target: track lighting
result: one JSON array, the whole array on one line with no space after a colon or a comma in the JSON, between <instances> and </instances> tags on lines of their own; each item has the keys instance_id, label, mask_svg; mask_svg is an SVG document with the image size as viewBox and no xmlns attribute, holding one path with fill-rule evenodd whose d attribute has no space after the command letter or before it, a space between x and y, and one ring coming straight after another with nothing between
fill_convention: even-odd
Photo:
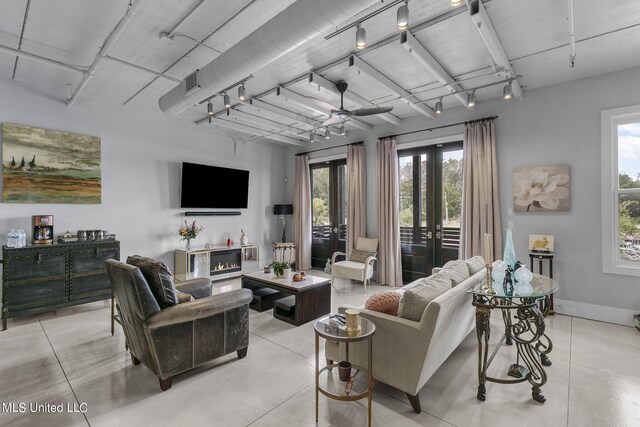
<instances>
[{"instance_id":1,"label":"track lighting","mask_svg":"<svg viewBox=\"0 0 640 427\"><path fill-rule=\"evenodd\" d=\"M345 135L346 137L346 131L345 126L343 123L340 130L340 135L344 137Z\"/></svg>"},{"instance_id":2,"label":"track lighting","mask_svg":"<svg viewBox=\"0 0 640 427\"><path fill-rule=\"evenodd\" d=\"M511 83L507 83L504 87L503 92L503 99L508 100L512 99L513 95L512 90Z\"/></svg>"},{"instance_id":3,"label":"track lighting","mask_svg":"<svg viewBox=\"0 0 640 427\"><path fill-rule=\"evenodd\" d=\"M472 92L467 95L467 108L473 108L475 105L475 92Z\"/></svg>"},{"instance_id":4,"label":"track lighting","mask_svg":"<svg viewBox=\"0 0 640 427\"><path fill-rule=\"evenodd\" d=\"M364 28L358 25L356 33L356 49L360 50L365 48L366 46L366 32Z\"/></svg>"},{"instance_id":5,"label":"track lighting","mask_svg":"<svg viewBox=\"0 0 640 427\"><path fill-rule=\"evenodd\" d=\"M463 0L450 0L450 6L455 7L460 6L463 2Z\"/></svg>"},{"instance_id":6,"label":"track lighting","mask_svg":"<svg viewBox=\"0 0 640 427\"><path fill-rule=\"evenodd\" d=\"M443 108L442 98L441 98L436 102L435 109L435 113L438 115L442 114Z\"/></svg>"},{"instance_id":7,"label":"track lighting","mask_svg":"<svg viewBox=\"0 0 640 427\"><path fill-rule=\"evenodd\" d=\"M238 87L238 99L243 102L246 100L246 93L244 84L243 84Z\"/></svg>"},{"instance_id":8,"label":"track lighting","mask_svg":"<svg viewBox=\"0 0 640 427\"><path fill-rule=\"evenodd\" d=\"M214 112L213 110L213 106L211 102L209 101L207 105L207 112L209 116L213 116Z\"/></svg>"},{"instance_id":9,"label":"track lighting","mask_svg":"<svg viewBox=\"0 0 640 427\"><path fill-rule=\"evenodd\" d=\"M398 30L406 30L408 27L409 19L409 15L408 2L404 2L406 3L402 5L397 9L397 26Z\"/></svg>"},{"instance_id":10,"label":"track lighting","mask_svg":"<svg viewBox=\"0 0 640 427\"><path fill-rule=\"evenodd\" d=\"M327 127L325 131L324 138L328 140L329 139L331 138L331 133L328 127Z\"/></svg>"},{"instance_id":11,"label":"track lighting","mask_svg":"<svg viewBox=\"0 0 640 427\"><path fill-rule=\"evenodd\" d=\"M231 108L231 103L229 95L225 94L224 95L224 108L229 109Z\"/></svg>"},{"instance_id":12,"label":"track lighting","mask_svg":"<svg viewBox=\"0 0 640 427\"><path fill-rule=\"evenodd\" d=\"M310 134L309 140L311 143L315 142L315 135L314 131L311 131Z\"/></svg>"}]
</instances>

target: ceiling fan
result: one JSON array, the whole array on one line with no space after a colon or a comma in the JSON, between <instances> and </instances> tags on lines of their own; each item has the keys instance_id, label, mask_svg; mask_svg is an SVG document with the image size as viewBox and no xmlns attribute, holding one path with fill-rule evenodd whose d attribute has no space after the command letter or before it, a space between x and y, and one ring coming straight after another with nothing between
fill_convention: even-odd
<instances>
[{"instance_id":1,"label":"ceiling fan","mask_svg":"<svg viewBox=\"0 0 640 427\"><path fill-rule=\"evenodd\" d=\"M329 126L347 121L351 117L366 116L386 113L392 111L393 107L379 107L363 108L351 111L344 109L343 100L344 93L347 89L348 85L345 81L341 81L336 84L336 89L340 92L341 100L340 109L331 109L329 119L322 123L323 127Z\"/></svg>"}]
</instances>

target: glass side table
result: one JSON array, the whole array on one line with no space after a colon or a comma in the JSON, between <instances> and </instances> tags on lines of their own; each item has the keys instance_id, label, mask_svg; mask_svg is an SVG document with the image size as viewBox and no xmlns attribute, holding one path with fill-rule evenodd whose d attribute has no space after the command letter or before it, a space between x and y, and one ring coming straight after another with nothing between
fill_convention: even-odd
<instances>
[{"instance_id":1,"label":"glass side table","mask_svg":"<svg viewBox=\"0 0 640 427\"><path fill-rule=\"evenodd\" d=\"M318 401L320 393L334 400L347 401L355 401L368 397L368 425L371 426L371 413L373 386L372 365L372 338L375 332L375 324L371 321L360 316L360 332L346 333L344 326L340 327L331 325L328 316L314 322L315 340L315 371L316 423L318 422ZM337 380L338 363L332 363L320 369L319 364L319 337L336 342L345 343L346 351L346 361L349 361L349 343L368 340L368 365L366 369L360 366L352 365L351 372L352 389L347 390L347 382L342 382ZM366 387L360 383L352 380L361 373L367 375Z\"/></svg>"},{"instance_id":2,"label":"glass side table","mask_svg":"<svg viewBox=\"0 0 640 427\"><path fill-rule=\"evenodd\" d=\"M487 381L505 384L512 384L527 381L532 385L532 396L535 401L544 403L546 399L542 394L541 387L548 381L544 366L550 366L551 362L547 356L552 350L552 342L545 333L544 313L539 310L538 302L558 291L558 283L551 278L534 273L530 288L520 296L515 290L513 295L505 295L502 284L493 283L494 293L490 293L484 288L486 278L468 291L473 297L473 304L476 308L476 331L479 345L478 376L479 383L477 397L481 401L486 400L486 389L485 385ZM487 371L493 359L503 342L510 346L515 341L517 349L517 362L509 367L508 375L516 379L494 378L487 376ZM493 352L489 357L488 346L490 334L490 316L493 309L501 309L506 332ZM525 366L519 364L520 358Z\"/></svg>"}]
</instances>

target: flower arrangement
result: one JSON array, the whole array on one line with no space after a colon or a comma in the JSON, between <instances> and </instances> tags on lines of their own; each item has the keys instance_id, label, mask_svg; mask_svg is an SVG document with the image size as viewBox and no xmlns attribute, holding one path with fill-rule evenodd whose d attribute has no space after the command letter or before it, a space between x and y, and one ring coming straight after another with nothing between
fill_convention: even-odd
<instances>
[{"instance_id":1,"label":"flower arrangement","mask_svg":"<svg viewBox=\"0 0 640 427\"><path fill-rule=\"evenodd\" d=\"M195 219L190 226L185 219L184 224L180 226L177 233L181 236L181 240L185 240L189 241L192 239L196 238L199 233L204 230L204 227L196 225Z\"/></svg>"}]
</instances>

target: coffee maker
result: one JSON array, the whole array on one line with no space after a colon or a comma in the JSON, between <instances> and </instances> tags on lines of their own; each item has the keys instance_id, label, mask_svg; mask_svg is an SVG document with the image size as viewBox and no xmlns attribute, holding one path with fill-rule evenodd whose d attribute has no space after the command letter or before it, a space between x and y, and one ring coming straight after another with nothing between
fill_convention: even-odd
<instances>
[{"instance_id":1,"label":"coffee maker","mask_svg":"<svg viewBox=\"0 0 640 427\"><path fill-rule=\"evenodd\" d=\"M33 230L33 244L49 244L53 243L53 215L38 215L32 216Z\"/></svg>"}]
</instances>

